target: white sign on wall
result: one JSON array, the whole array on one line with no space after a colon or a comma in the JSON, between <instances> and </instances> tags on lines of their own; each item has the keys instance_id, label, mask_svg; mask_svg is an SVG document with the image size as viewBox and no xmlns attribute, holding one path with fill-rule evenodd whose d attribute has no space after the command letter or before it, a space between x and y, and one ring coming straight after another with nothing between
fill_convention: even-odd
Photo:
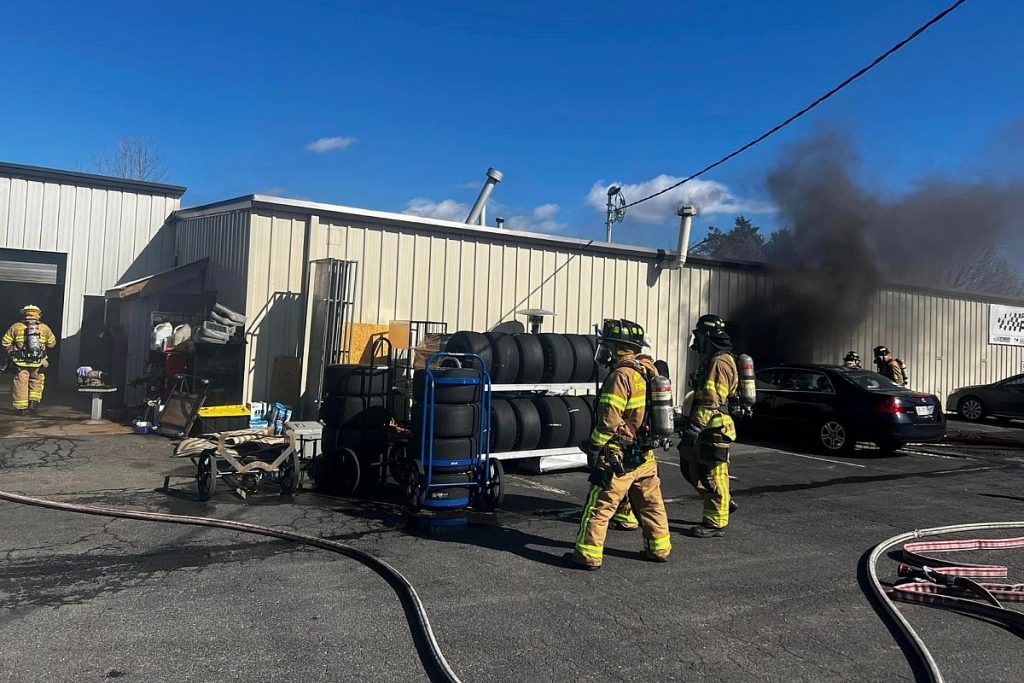
<instances>
[{"instance_id":1,"label":"white sign on wall","mask_svg":"<svg viewBox=\"0 0 1024 683\"><path fill-rule=\"evenodd\" d=\"M1024 346L1024 308L991 304L990 309L989 332L989 343L999 345Z\"/></svg>"}]
</instances>

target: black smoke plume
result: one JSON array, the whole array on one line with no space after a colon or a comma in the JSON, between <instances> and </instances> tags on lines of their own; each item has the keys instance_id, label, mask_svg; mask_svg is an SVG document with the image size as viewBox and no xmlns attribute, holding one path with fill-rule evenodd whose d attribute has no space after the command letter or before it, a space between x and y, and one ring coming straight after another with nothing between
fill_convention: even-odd
<instances>
[{"instance_id":1,"label":"black smoke plume","mask_svg":"<svg viewBox=\"0 0 1024 683\"><path fill-rule=\"evenodd\" d=\"M847 137L828 130L794 145L768 175L767 184L788 229L773 240L766 256L770 285L765 293L747 301L731 318L738 349L753 353L760 363L814 361L815 350L834 349L838 363L847 340L872 309L877 291L888 284L993 293L1005 296L1020 296L1022 292L1016 269L1002 256L1006 236L1021 233L1024 210L1024 184L1017 180L1001 182L929 180L914 191L893 198L866 189L853 178L859 160Z\"/></svg>"}]
</instances>

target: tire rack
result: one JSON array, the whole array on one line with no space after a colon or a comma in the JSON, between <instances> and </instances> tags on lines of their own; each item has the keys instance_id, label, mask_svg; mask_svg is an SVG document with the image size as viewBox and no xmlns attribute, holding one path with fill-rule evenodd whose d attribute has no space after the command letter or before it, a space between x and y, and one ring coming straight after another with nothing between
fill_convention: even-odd
<instances>
[{"instance_id":1,"label":"tire rack","mask_svg":"<svg viewBox=\"0 0 1024 683\"><path fill-rule=\"evenodd\" d=\"M585 453L576 446L567 446L559 448L495 452L490 452L490 457L497 460L506 460L538 458L538 468L540 472L562 469L569 469L587 465ZM547 395L562 396L571 391L583 391L593 395L598 393L600 387L592 381L582 383L547 383L525 384L492 384L490 388L491 394L525 393L530 392L543 392ZM544 459L551 459L546 469Z\"/></svg>"}]
</instances>

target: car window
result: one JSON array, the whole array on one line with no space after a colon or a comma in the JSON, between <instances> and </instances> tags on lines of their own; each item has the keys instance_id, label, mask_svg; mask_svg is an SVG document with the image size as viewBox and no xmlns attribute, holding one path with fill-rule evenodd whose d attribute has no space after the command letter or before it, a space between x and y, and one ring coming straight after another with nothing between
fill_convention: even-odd
<instances>
[{"instance_id":1,"label":"car window","mask_svg":"<svg viewBox=\"0 0 1024 683\"><path fill-rule=\"evenodd\" d=\"M868 371L845 372L842 376L858 386L869 391L884 391L889 392L895 390L905 390L904 387L879 374Z\"/></svg>"},{"instance_id":2,"label":"car window","mask_svg":"<svg viewBox=\"0 0 1024 683\"><path fill-rule=\"evenodd\" d=\"M1020 376L1013 378L1011 378L1002 382L1000 386L1011 386L1015 387L1024 386L1024 376Z\"/></svg>"},{"instance_id":3,"label":"car window","mask_svg":"<svg viewBox=\"0 0 1024 683\"><path fill-rule=\"evenodd\" d=\"M787 378L783 384L783 388L788 390L821 393L833 393L833 389L829 380L823 373L814 371L793 371Z\"/></svg>"},{"instance_id":4,"label":"car window","mask_svg":"<svg viewBox=\"0 0 1024 683\"><path fill-rule=\"evenodd\" d=\"M756 388L759 390L776 390L780 389L782 378L784 371L779 369L770 369L761 371L756 374Z\"/></svg>"}]
</instances>

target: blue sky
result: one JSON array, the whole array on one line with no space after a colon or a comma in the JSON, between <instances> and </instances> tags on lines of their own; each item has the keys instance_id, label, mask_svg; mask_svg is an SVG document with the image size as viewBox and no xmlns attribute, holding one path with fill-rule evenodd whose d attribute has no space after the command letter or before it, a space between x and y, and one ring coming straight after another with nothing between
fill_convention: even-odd
<instances>
[{"instance_id":1,"label":"blue sky","mask_svg":"<svg viewBox=\"0 0 1024 683\"><path fill-rule=\"evenodd\" d=\"M160 146L170 182L190 187L183 201L190 206L256 191L378 209L462 218L490 165L506 173L489 216L503 215L515 226L584 237L603 237L603 212L597 208L608 182L624 183L628 199L655 185L659 176L685 176L775 124L857 69L948 4L949 0L648 2L433 2L296 3L232 2L118 3L8 3L0 32L0 160L90 171L97 152L123 134L151 138ZM691 198L704 208L697 227L731 224L734 213L745 212L768 230L777 224L763 176L789 143L826 124L849 131L862 151L864 181L881 192L898 192L933 174L985 176L1015 163L1001 135L1024 120L1020 29L1024 24L1024 4L1013 0L972 0L876 70L785 132L706 176L709 183L636 208L615 231L618 241L673 247L678 200Z\"/></svg>"}]
</instances>

